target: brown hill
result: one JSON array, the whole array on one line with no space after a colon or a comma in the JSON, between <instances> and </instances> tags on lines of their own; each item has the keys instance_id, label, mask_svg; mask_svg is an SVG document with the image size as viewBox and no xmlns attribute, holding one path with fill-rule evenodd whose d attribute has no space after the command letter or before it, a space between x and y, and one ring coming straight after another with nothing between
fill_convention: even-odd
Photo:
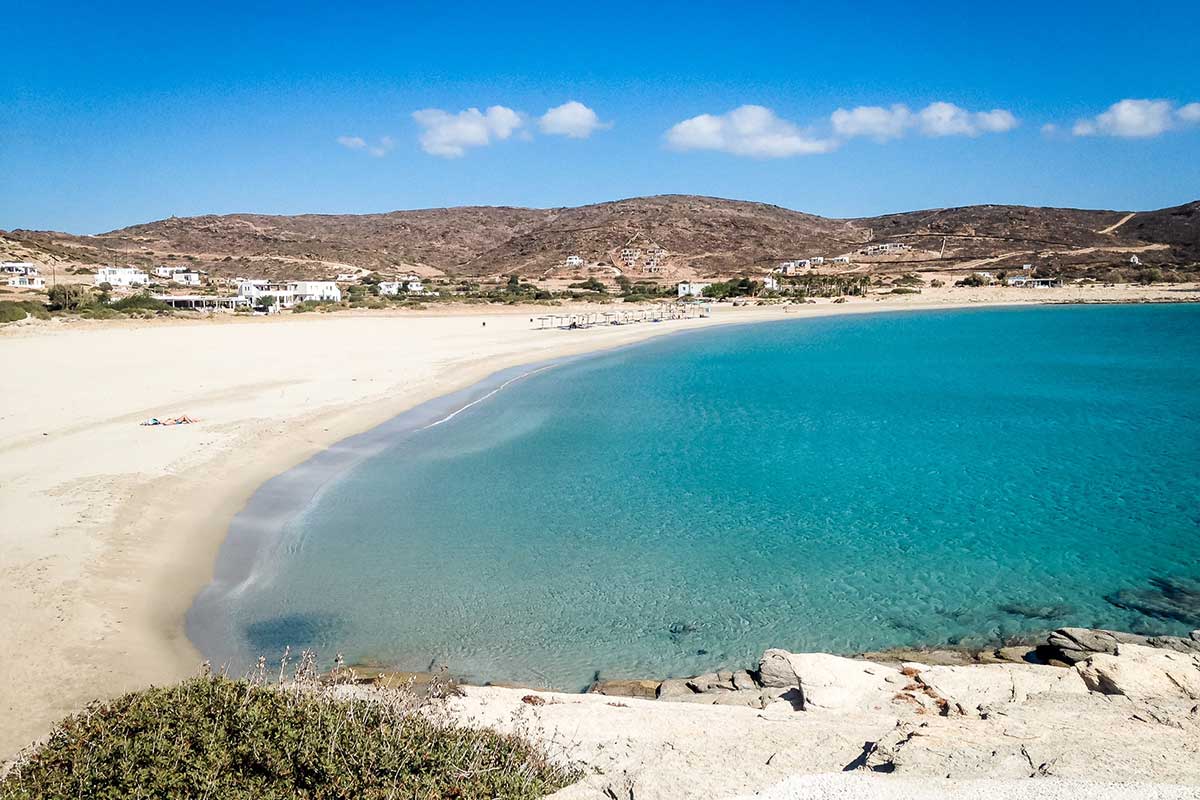
<instances>
[{"instance_id":1,"label":"brown hill","mask_svg":"<svg viewBox=\"0 0 1200 800\"><path fill-rule=\"evenodd\" d=\"M277 216L246 214L165 219L94 236L20 230L0 234L0 258L31 258L55 264L195 264L218 275L325 276L353 268L386 271L413 269L428 274L487 276L517 273L533 277L582 271L563 264L567 256L578 255L593 269L665 280L691 275L712 276L765 271L783 259L854 254L849 269L879 271L974 268L1036 262L1041 265L1095 266L1120 264L1136 253L1146 263L1175 266L1195 264L1200 257L1200 201L1175 208L1139 213L989 205L919 211L857 219L829 219L765 204L692 196L665 195L559 209L468 207L356 215ZM901 242L912 248L900 255L865 257L858 252L868 243ZM641 259L622 260L623 246L640 251ZM658 262L646 262L657 250Z\"/></svg>"}]
</instances>

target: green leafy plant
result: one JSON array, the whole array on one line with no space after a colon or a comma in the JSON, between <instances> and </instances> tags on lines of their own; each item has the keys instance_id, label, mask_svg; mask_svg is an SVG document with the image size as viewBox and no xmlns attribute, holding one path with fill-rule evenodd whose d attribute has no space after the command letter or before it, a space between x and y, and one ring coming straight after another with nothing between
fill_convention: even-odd
<instances>
[{"instance_id":1,"label":"green leafy plant","mask_svg":"<svg viewBox=\"0 0 1200 800\"><path fill-rule=\"evenodd\" d=\"M316 679L312 654L305 654L297 671L307 676L277 684L264 681L264 662L260 661L260 677L242 680L206 675L174 685L131 693L110 702L97 702L63 721L44 743L20 757L0 786L0 799L9 800L76 798L201 797L247 800L262 798L421 798L536 798L574 782L580 775L518 736L457 725L437 712L436 699L416 699L411 689L371 689L371 699L346 698Z\"/></svg>"}]
</instances>

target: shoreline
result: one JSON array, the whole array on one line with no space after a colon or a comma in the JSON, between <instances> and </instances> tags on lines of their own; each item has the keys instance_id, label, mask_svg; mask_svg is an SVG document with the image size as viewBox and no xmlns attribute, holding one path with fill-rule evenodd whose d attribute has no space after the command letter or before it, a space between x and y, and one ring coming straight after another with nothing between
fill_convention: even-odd
<instances>
[{"instance_id":1,"label":"shoreline","mask_svg":"<svg viewBox=\"0 0 1200 800\"><path fill-rule=\"evenodd\" d=\"M3 644L20 656L0 665L0 707L14 724L0 732L0 755L8 756L46 732L52 723L92 699L193 674L202 658L185 634L183 621L197 594L210 584L232 519L265 483L350 438L371 430L428 401L465 390L501 370L618 347L685 330L843 314L1037 305L1068 298L1034 296L1018 289L994 298L974 299L969 292L944 292L940 301L919 297L804 305L785 312L782 306L721 308L713 318L567 332L526 330L527 308L498 313L411 314L233 322L201 320L158 324L79 325L77 330L24 330L0 335L0 348L29 348L32 365L16 363L17 384L29 390L22 403L0 409L7 467L0 471L0 500L21 529L1 542L13 555L13 566L5 566L5 598L18 624ZM411 334L413 338L372 345L371 357L388 358L394 348L407 345L404 362L378 380L379 363L359 355L337 364L338 347L363 346L363 337ZM206 378L223 356L246 351L264 360L253 379ZM143 353L134 356L130 371L114 377L132 384L120 397L100 397L93 385L97 376L110 376L122 352ZM1177 302L1187 297L1152 289L1105 293L1073 302ZM174 410L195 415L201 424L183 429L137 428L137 420ZM89 344L118 355L93 354L47 391L39 368L66 367ZM313 379L310 362L289 352L308 346L329 357L336 374ZM87 461L103 452L103 472ZM46 674L46 663L57 664L62 674ZM175 363L179 351L190 356L186 364ZM377 384L351 389L345 381ZM45 421L58 412L67 423Z\"/></svg>"}]
</instances>

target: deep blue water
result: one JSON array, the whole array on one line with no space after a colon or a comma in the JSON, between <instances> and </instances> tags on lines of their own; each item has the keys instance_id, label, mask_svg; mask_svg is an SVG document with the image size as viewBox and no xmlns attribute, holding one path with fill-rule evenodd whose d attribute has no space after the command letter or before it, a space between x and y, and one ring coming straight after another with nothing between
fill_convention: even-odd
<instances>
[{"instance_id":1,"label":"deep blue water","mask_svg":"<svg viewBox=\"0 0 1200 800\"><path fill-rule=\"evenodd\" d=\"M1200 306L1070 307L886 314L770 323L680 335L558 366L517 382L442 425L389 438L383 450L342 475L258 551L254 578L234 593L211 596L203 647L213 659L245 665L260 651L275 657L285 644L416 670L440 662L459 675L580 688L594 677L669 676L750 663L766 647L847 652L907 645L985 644L1066 624L1178 633L1200 625L1200 543Z\"/></svg>"}]
</instances>

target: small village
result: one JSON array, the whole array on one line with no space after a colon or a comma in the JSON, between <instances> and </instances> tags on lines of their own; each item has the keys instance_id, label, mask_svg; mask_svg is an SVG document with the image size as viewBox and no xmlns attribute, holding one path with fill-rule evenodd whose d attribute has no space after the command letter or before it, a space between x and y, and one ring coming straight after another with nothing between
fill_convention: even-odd
<instances>
[{"instance_id":1,"label":"small village","mask_svg":"<svg viewBox=\"0 0 1200 800\"><path fill-rule=\"evenodd\" d=\"M0 261L0 303L22 302L32 315L43 296L50 311L78 311L87 316L105 316L112 312L151 314L172 311L258 315L357 308L377 309L426 307L430 303L481 303L558 305L564 302L641 303L637 312L545 315L531 320L535 327L584 327L708 314L707 303L843 302L847 297L920 294L923 289L996 287L1035 290L1062 289L1067 279L1031 262L1005 270L963 269L928 269L909 243L890 241L868 243L851 252L806 255L748 268L734 275L703 276L688 266L688 259L643 236L637 235L595 258L571 252L534 279L516 273L465 279L436 271L373 270L345 265L342 271L315 280L309 277L271 278L220 275L193 265L120 266L56 265L49 270L35 261ZM1124 264L1139 275L1153 274L1135 253ZM701 304L705 310L679 310L688 304ZM1075 277L1073 284L1095 283L1095 279ZM8 315L18 320L25 315L16 310Z\"/></svg>"}]
</instances>

